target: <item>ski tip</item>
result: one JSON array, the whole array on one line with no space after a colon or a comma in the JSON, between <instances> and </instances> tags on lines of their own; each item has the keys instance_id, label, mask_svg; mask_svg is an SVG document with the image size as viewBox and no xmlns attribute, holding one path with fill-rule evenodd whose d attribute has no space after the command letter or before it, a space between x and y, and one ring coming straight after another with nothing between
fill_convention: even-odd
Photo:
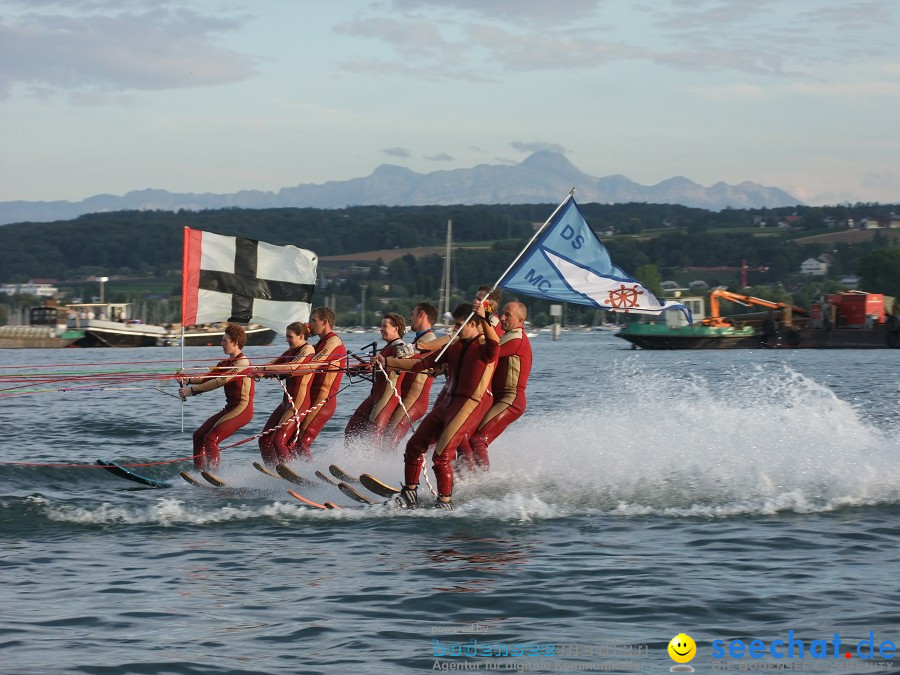
<instances>
[{"instance_id":1,"label":"ski tip","mask_svg":"<svg viewBox=\"0 0 900 675\"><path fill-rule=\"evenodd\" d=\"M181 478L192 485L200 487L206 487L204 484L197 480L195 478L185 471L181 471L179 474Z\"/></svg>"},{"instance_id":2,"label":"ski tip","mask_svg":"<svg viewBox=\"0 0 900 675\"><path fill-rule=\"evenodd\" d=\"M388 498L398 495L401 491L400 489L383 482L369 474L362 474L360 477L360 483L367 489L377 495Z\"/></svg>"},{"instance_id":3,"label":"ski tip","mask_svg":"<svg viewBox=\"0 0 900 675\"><path fill-rule=\"evenodd\" d=\"M359 480L355 477L351 475L335 464L329 465L329 472L337 479L344 482L354 484L359 484Z\"/></svg>"},{"instance_id":4,"label":"ski tip","mask_svg":"<svg viewBox=\"0 0 900 675\"><path fill-rule=\"evenodd\" d=\"M226 486L226 482L208 471L204 470L200 472L202 477L208 482L213 485L217 487L222 487Z\"/></svg>"},{"instance_id":5,"label":"ski tip","mask_svg":"<svg viewBox=\"0 0 900 675\"><path fill-rule=\"evenodd\" d=\"M116 476L148 487L159 488L167 488L172 487L170 483L141 475L134 472L114 462L97 459L95 464Z\"/></svg>"},{"instance_id":6,"label":"ski tip","mask_svg":"<svg viewBox=\"0 0 900 675\"><path fill-rule=\"evenodd\" d=\"M311 486L315 484L314 482L301 476L284 464L276 464L276 471L281 478L302 486Z\"/></svg>"},{"instance_id":7,"label":"ski tip","mask_svg":"<svg viewBox=\"0 0 900 675\"><path fill-rule=\"evenodd\" d=\"M255 469L264 474L274 478L278 478L279 476L271 471L269 469L258 462L253 462L252 464Z\"/></svg>"},{"instance_id":8,"label":"ski tip","mask_svg":"<svg viewBox=\"0 0 900 675\"><path fill-rule=\"evenodd\" d=\"M328 501L323 504L325 505L327 509L336 510L341 510L341 507L333 503L333 502Z\"/></svg>"},{"instance_id":9,"label":"ski tip","mask_svg":"<svg viewBox=\"0 0 900 675\"><path fill-rule=\"evenodd\" d=\"M324 482L337 487L337 483L320 471L316 470L314 474L315 476Z\"/></svg>"},{"instance_id":10,"label":"ski tip","mask_svg":"<svg viewBox=\"0 0 900 675\"><path fill-rule=\"evenodd\" d=\"M314 508L322 510L327 510L329 507L326 505L320 504L304 497L296 492L292 490L287 490L288 494L305 504Z\"/></svg>"},{"instance_id":11,"label":"ski tip","mask_svg":"<svg viewBox=\"0 0 900 675\"><path fill-rule=\"evenodd\" d=\"M375 502L356 491L353 487L341 481L338 486L338 487L345 495L358 502L369 505L374 505Z\"/></svg>"}]
</instances>

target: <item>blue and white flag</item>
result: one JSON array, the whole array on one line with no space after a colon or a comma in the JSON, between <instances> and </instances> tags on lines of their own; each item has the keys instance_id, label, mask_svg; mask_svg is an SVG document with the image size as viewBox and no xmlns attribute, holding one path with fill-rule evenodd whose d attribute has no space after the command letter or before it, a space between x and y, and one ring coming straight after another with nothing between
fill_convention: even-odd
<instances>
[{"instance_id":1,"label":"blue and white flag","mask_svg":"<svg viewBox=\"0 0 900 675\"><path fill-rule=\"evenodd\" d=\"M612 263L609 253L585 221L574 199L571 195L549 220L536 238L499 282L497 286L527 295L549 300L591 306L598 309L628 313L657 314L670 309L680 310L684 313L689 323L693 323L691 313L683 304L670 301L662 303L647 289Z\"/></svg>"}]
</instances>

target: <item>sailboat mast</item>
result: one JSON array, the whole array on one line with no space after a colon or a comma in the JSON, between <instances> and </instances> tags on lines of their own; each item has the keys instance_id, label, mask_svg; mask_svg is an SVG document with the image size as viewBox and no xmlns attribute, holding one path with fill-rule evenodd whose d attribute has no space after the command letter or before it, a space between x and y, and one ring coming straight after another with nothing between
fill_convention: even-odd
<instances>
[{"instance_id":1,"label":"sailboat mast","mask_svg":"<svg viewBox=\"0 0 900 675\"><path fill-rule=\"evenodd\" d=\"M446 313L450 313L451 263L452 222L452 220L448 220L447 227L446 249L445 254L444 278L443 282L444 296L441 300ZM443 315L439 318L443 320Z\"/></svg>"}]
</instances>

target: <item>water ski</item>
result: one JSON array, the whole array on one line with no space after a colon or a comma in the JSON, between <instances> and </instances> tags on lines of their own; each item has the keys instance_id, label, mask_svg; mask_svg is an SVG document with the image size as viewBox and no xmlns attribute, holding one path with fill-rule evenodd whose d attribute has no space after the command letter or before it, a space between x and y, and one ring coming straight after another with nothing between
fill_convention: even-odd
<instances>
[{"instance_id":1,"label":"water ski","mask_svg":"<svg viewBox=\"0 0 900 675\"><path fill-rule=\"evenodd\" d=\"M262 465L258 462L253 462L253 467L262 473L271 477L275 478L279 478L279 476L271 471L266 467Z\"/></svg>"},{"instance_id":2,"label":"water ski","mask_svg":"<svg viewBox=\"0 0 900 675\"><path fill-rule=\"evenodd\" d=\"M374 477L369 474L362 474L359 478L361 485L376 495L387 498L392 498L400 493L400 489L387 484Z\"/></svg>"},{"instance_id":3,"label":"water ski","mask_svg":"<svg viewBox=\"0 0 900 675\"><path fill-rule=\"evenodd\" d=\"M327 510L333 508L339 508L327 501L326 504L320 504L304 497L296 492L292 490L288 490L288 494L289 494L296 499L311 507L316 508L322 510Z\"/></svg>"},{"instance_id":4,"label":"water ski","mask_svg":"<svg viewBox=\"0 0 900 675\"><path fill-rule=\"evenodd\" d=\"M181 478L192 485L199 487L208 487L203 483L202 483L185 471L179 473Z\"/></svg>"},{"instance_id":5,"label":"water ski","mask_svg":"<svg viewBox=\"0 0 900 675\"><path fill-rule=\"evenodd\" d=\"M276 467L276 471L278 475L292 483L306 487L315 485L314 482L301 476L285 465L279 463Z\"/></svg>"},{"instance_id":6,"label":"water ski","mask_svg":"<svg viewBox=\"0 0 900 675\"><path fill-rule=\"evenodd\" d=\"M340 481L352 484L359 484L358 478L349 474L335 464L329 465L329 472Z\"/></svg>"},{"instance_id":7,"label":"water ski","mask_svg":"<svg viewBox=\"0 0 900 675\"><path fill-rule=\"evenodd\" d=\"M315 470L315 476L324 482L336 487L337 487L338 483L334 481L319 470Z\"/></svg>"},{"instance_id":8,"label":"water ski","mask_svg":"<svg viewBox=\"0 0 900 675\"><path fill-rule=\"evenodd\" d=\"M344 482L338 483L338 488L347 496L356 501L363 504L372 505L377 503L356 491L353 487Z\"/></svg>"},{"instance_id":9,"label":"water ski","mask_svg":"<svg viewBox=\"0 0 900 675\"><path fill-rule=\"evenodd\" d=\"M109 462L98 459L95 463L114 475L149 487L160 488L168 488L172 486L170 483L149 478L133 472L114 462Z\"/></svg>"},{"instance_id":10,"label":"water ski","mask_svg":"<svg viewBox=\"0 0 900 675\"><path fill-rule=\"evenodd\" d=\"M213 485L217 487L226 487L226 482L208 471L204 470L201 472L201 476L208 482Z\"/></svg>"}]
</instances>

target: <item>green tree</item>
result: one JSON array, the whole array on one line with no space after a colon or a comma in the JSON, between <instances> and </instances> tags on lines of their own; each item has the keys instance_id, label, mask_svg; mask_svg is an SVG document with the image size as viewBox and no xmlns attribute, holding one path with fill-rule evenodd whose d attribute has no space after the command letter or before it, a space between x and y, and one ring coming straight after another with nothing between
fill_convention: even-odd
<instances>
[{"instance_id":1,"label":"green tree","mask_svg":"<svg viewBox=\"0 0 900 675\"><path fill-rule=\"evenodd\" d=\"M636 279L642 283L645 288L646 288L659 298L663 297L664 293L661 285L662 277L658 267L654 264L644 264L637 268L634 275Z\"/></svg>"},{"instance_id":2,"label":"green tree","mask_svg":"<svg viewBox=\"0 0 900 675\"><path fill-rule=\"evenodd\" d=\"M900 245L873 250L862 257L859 262L857 268L861 281L862 290L875 293L881 293L895 297L900 297Z\"/></svg>"}]
</instances>

